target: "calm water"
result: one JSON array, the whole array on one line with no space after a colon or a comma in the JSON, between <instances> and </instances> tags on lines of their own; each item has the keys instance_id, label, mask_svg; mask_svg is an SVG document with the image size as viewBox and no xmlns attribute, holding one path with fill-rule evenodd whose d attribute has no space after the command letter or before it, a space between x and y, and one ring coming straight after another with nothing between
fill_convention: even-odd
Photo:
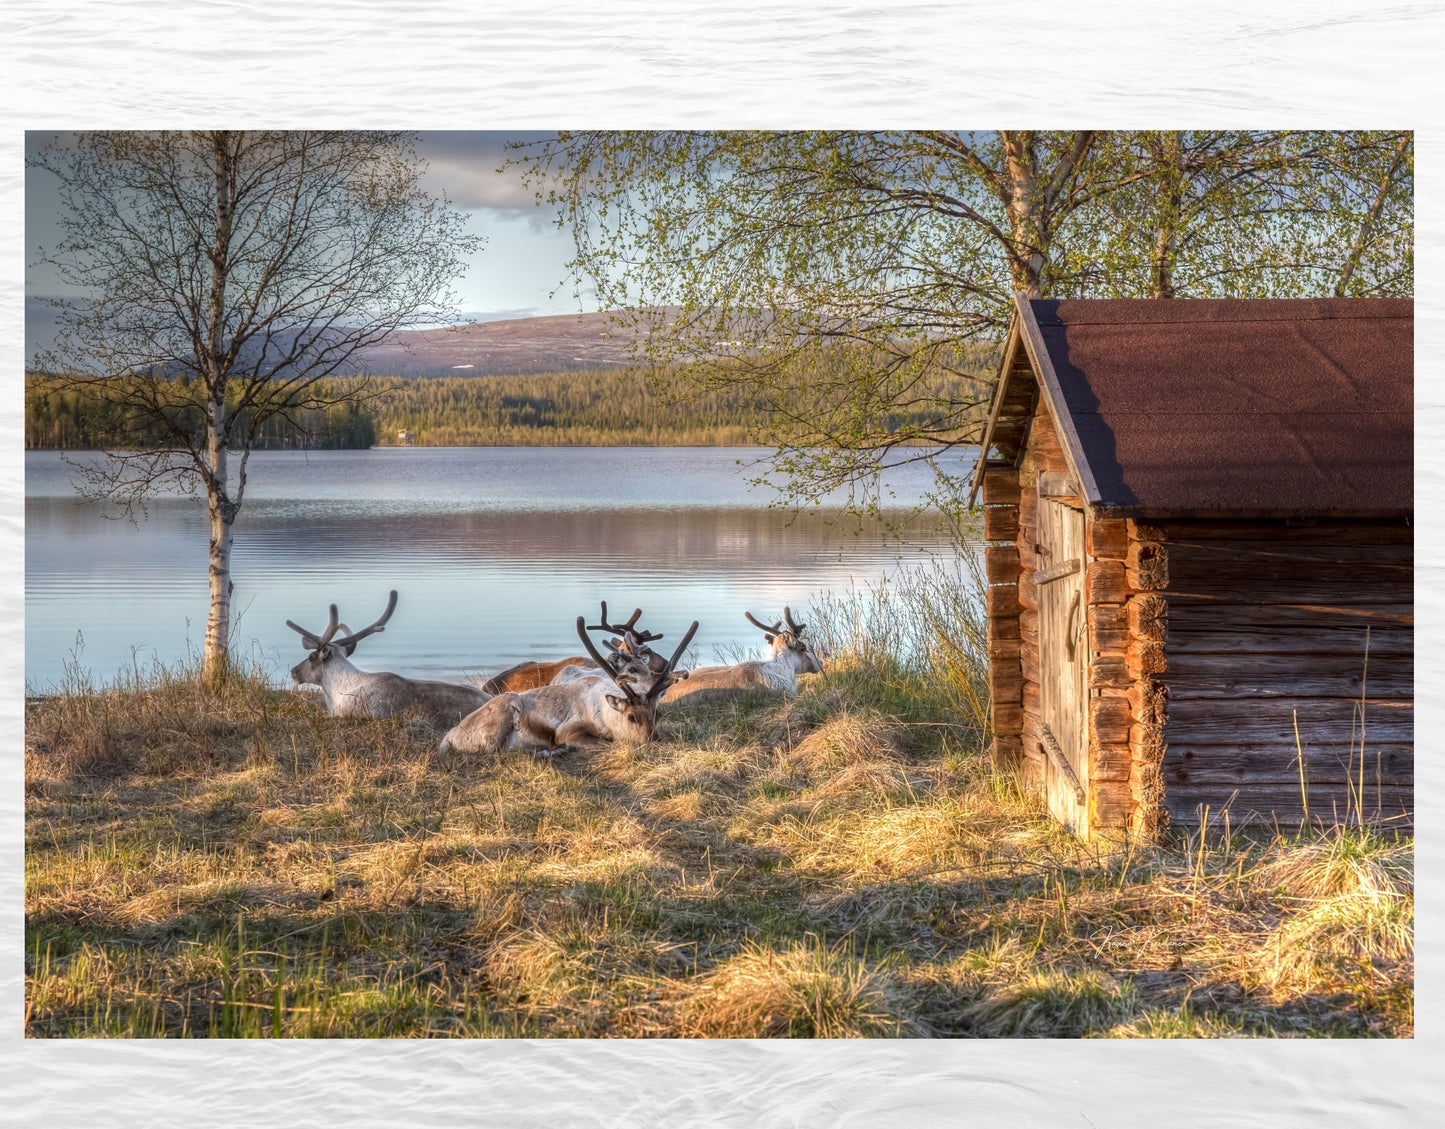
<instances>
[{"instance_id":1,"label":"calm water","mask_svg":"<svg viewBox=\"0 0 1445 1129\"><path fill-rule=\"evenodd\" d=\"M823 519L768 507L776 493L747 486L760 450L705 448L390 448L347 452L255 452L249 462L246 500L237 522L233 567L236 648L281 676L304 652L286 618L317 631L325 626L330 602L353 629L371 622L383 612L390 587L400 591L398 609L385 631L363 642L353 659L361 666L419 676L452 677L491 672L526 658L553 658L578 651L575 616L595 617L604 598L615 618L642 606L645 625L675 641L694 617L702 623L692 647L698 661L712 661L761 644L760 633L743 619L744 608L771 622L786 604L805 609L811 596L911 566L947 540L938 527L915 522L905 544ZM204 644L208 520L200 499L158 498L140 523L106 517L102 506L75 496L74 470L54 451L26 455L26 683L36 693L58 682L70 657L103 681L125 666L176 661ZM902 467L888 482L899 506L911 506L931 484L927 469Z\"/></svg>"}]
</instances>

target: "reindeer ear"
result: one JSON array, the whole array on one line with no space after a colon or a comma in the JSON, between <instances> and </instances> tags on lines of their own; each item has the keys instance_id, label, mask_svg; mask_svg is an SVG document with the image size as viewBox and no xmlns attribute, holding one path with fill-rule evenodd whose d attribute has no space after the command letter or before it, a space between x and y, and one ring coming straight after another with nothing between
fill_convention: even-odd
<instances>
[{"instance_id":1,"label":"reindeer ear","mask_svg":"<svg viewBox=\"0 0 1445 1129\"><path fill-rule=\"evenodd\" d=\"M616 710L620 712L624 711L628 704L626 699L612 694L605 695L606 701Z\"/></svg>"},{"instance_id":2,"label":"reindeer ear","mask_svg":"<svg viewBox=\"0 0 1445 1129\"><path fill-rule=\"evenodd\" d=\"M772 634L765 634L765 640L768 644L772 644L775 640L776 636Z\"/></svg>"}]
</instances>

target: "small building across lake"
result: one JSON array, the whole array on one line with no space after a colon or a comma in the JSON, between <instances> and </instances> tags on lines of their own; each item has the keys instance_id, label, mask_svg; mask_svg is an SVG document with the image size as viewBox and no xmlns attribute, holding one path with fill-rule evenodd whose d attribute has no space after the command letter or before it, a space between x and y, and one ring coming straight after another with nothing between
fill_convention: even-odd
<instances>
[{"instance_id":1,"label":"small building across lake","mask_svg":"<svg viewBox=\"0 0 1445 1129\"><path fill-rule=\"evenodd\" d=\"M1229 814L1233 826L1372 821L1409 828L1413 805L1413 302L1400 299L1242 300L1031 300L1018 297L974 481L984 503L995 760L1045 789L1052 812L1078 835L1124 830L1145 835Z\"/></svg>"}]
</instances>

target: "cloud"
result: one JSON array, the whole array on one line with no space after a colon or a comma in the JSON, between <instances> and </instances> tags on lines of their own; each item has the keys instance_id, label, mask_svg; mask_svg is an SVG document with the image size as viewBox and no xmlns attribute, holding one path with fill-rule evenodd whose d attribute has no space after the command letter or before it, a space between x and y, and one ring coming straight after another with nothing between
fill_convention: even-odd
<instances>
[{"instance_id":1,"label":"cloud","mask_svg":"<svg viewBox=\"0 0 1445 1129\"><path fill-rule=\"evenodd\" d=\"M529 151L507 148L510 142L536 142L552 136L551 131L423 131L418 136L417 152L429 165L423 181L432 192L444 191L452 202L461 208L493 210L512 216L541 216L535 205L534 190L523 183L518 169L514 167L500 171L508 159L515 159Z\"/></svg>"}]
</instances>

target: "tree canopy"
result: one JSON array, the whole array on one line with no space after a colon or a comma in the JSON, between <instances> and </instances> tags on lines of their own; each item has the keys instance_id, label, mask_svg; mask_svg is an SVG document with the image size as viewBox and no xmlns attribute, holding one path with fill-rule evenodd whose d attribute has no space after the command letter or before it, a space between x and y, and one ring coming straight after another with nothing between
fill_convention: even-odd
<instances>
[{"instance_id":1,"label":"tree canopy","mask_svg":"<svg viewBox=\"0 0 1445 1129\"><path fill-rule=\"evenodd\" d=\"M836 131L567 132L523 150L516 163L575 239L574 279L646 332L640 358L660 371L681 361L691 388L741 388L768 401L774 415L773 441L799 501L848 483L867 493L879 467L920 457L919 440L947 446L976 443L987 379L944 393L943 376L980 376L979 360L1003 335L1016 291L1032 297L1231 297L1409 294L1412 287L1413 139L1400 131Z\"/></svg>"}]
</instances>

